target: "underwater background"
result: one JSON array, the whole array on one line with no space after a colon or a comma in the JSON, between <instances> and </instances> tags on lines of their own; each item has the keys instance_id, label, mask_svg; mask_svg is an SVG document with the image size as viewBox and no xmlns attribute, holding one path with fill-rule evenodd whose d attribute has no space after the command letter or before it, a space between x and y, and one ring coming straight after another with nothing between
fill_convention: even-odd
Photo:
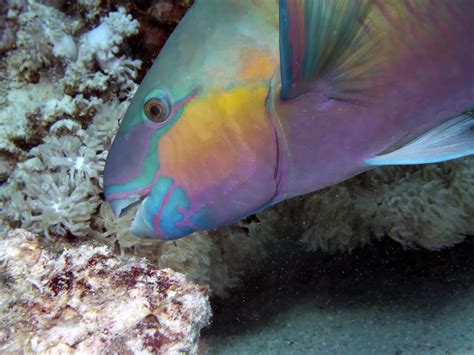
<instances>
[{"instance_id":1,"label":"underwater background","mask_svg":"<svg viewBox=\"0 0 474 355\"><path fill-rule=\"evenodd\" d=\"M138 85L174 27L193 3L189 0L108 1L90 0L68 1L0 0L0 221L2 270L0 352L177 353L263 353L271 354L326 353L474 353L473 259L474 211L474 159L469 157L438 164L376 169L318 192L289 200L232 225L168 242L139 239L129 234L130 218L117 219L104 201L102 175L108 150L122 117Z\"/></svg>"}]
</instances>

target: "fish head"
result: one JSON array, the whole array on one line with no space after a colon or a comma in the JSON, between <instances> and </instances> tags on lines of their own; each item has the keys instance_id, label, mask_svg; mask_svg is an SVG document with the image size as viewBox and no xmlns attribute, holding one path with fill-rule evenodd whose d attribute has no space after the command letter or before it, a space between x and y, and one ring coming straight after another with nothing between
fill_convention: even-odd
<instances>
[{"instance_id":1,"label":"fish head","mask_svg":"<svg viewBox=\"0 0 474 355\"><path fill-rule=\"evenodd\" d=\"M205 11L195 4L175 30L141 84L130 104L109 152L104 173L104 194L118 217L132 205L140 204L130 230L137 236L167 240L183 237L195 231L213 228L230 223L246 216L267 205L274 197L277 189L275 170L278 163L278 150L274 126L269 118L267 100L269 96L271 78L278 65L277 54L277 31L271 34L264 44L254 43L251 36L244 36L236 30L242 26L234 23L246 18L243 13L224 11L221 16L214 15L222 22L210 27ZM251 31L256 22L250 19L245 31ZM259 35L260 40L265 41L265 36ZM223 15L232 17L224 20Z\"/></svg>"}]
</instances>

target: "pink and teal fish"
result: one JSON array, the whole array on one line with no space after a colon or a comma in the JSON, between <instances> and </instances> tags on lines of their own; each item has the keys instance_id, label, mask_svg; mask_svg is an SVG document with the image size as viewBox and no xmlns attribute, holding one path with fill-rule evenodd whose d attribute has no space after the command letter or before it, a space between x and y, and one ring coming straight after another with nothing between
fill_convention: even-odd
<instances>
[{"instance_id":1,"label":"pink and teal fish","mask_svg":"<svg viewBox=\"0 0 474 355\"><path fill-rule=\"evenodd\" d=\"M122 122L109 154L105 171L105 195L116 215L122 215L130 205L140 204L130 230L138 236L168 240L185 236L195 231L218 227L240 219L286 199L332 185L377 166L400 164L418 164L439 162L474 154L474 119L465 113L474 108L474 0L455 0L197 0L171 36L141 84Z\"/></svg>"}]
</instances>

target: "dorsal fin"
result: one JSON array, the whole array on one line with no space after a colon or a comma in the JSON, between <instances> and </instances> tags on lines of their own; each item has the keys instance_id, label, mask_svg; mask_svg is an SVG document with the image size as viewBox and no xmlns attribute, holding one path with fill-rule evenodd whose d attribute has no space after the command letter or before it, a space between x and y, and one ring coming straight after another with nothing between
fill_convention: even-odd
<instances>
[{"instance_id":1,"label":"dorsal fin","mask_svg":"<svg viewBox=\"0 0 474 355\"><path fill-rule=\"evenodd\" d=\"M366 0L280 0L279 4L280 18L280 65L282 86L280 95L283 100L294 98L309 88L312 82L318 78L322 78L331 83L332 92L328 93L335 97L344 96L350 91L351 95L357 94L358 88L365 84L361 80L362 71L369 65L363 65L367 60L367 53L373 45L373 41L367 40L368 30L363 26L370 7L370 2Z\"/></svg>"},{"instance_id":2,"label":"dorsal fin","mask_svg":"<svg viewBox=\"0 0 474 355\"><path fill-rule=\"evenodd\" d=\"M472 12L473 0L404 1L400 0L279 0L280 22L279 30L280 46L281 99L286 100L291 99L305 92L313 91L322 86L328 99L337 99L347 101L363 101L380 93L380 86L390 85L387 81L387 76L392 75L406 63L427 60L444 46L439 43L444 40L446 45L466 37L466 33L473 33L468 17Z\"/></svg>"}]
</instances>

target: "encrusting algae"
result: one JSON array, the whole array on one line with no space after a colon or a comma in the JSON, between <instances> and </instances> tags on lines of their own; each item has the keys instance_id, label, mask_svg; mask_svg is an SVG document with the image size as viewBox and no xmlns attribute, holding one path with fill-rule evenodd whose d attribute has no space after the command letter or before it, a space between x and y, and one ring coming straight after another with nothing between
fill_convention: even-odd
<instances>
[{"instance_id":1,"label":"encrusting algae","mask_svg":"<svg viewBox=\"0 0 474 355\"><path fill-rule=\"evenodd\" d=\"M197 286L187 281L184 276L169 269L159 269L143 260L119 260L108 247L90 243L68 246L61 252L46 249L41 246L39 237L20 228L9 232L6 238L0 241L0 257L3 279L0 291L0 352L5 353L42 353L57 354L80 353L97 354L110 353L171 354L196 353L200 330L209 323L211 313L207 287Z\"/></svg>"}]
</instances>

